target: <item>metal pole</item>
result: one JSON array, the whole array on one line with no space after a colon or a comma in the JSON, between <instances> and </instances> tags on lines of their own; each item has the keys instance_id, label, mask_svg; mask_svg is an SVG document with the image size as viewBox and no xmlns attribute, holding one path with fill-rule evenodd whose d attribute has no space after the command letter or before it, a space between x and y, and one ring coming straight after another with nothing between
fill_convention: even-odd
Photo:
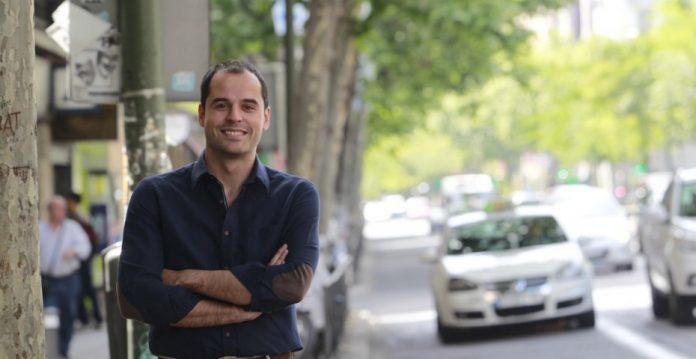
<instances>
[{"instance_id":1,"label":"metal pole","mask_svg":"<svg viewBox=\"0 0 696 359\"><path fill-rule=\"evenodd\" d=\"M171 169L166 150L164 118L165 114L165 92L162 78L162 58L159 10L160 0L120 0L119 14L122 38L122 80L123 88L122 99L124 107L126 145L131 185L135 186L142 178Z\"/></svg>"},{"instance_id":2,"label":"metal pole","mask_svg":"<svg viewBox=\"0 0 696 359\"><path fill-rule=\"evenodd\" d=\"M293 115L294 74L295 70L294 60L294 42L295 38L294 34L293 13L292 9L293 7L293 0L285 0L286 12L286 24L285 47L286 77L286 123L289 125L295 124L292 119ZM282 155L287 156L287 153Z\"/></svg>"},{"instance_id":3,"label":"metal pole","mask_svg":"<svg viewBox=\"0 0 696 359\"><path fill-rule=\"evenodd\" d=\"M165 93L162 77L162 58L159 9L160 0L120 0L119 5L120 28L122 39L122 99L124 110L125 135L129 174L129 182L132 189L143 178L163 172L171 168L167 153L167 147L165 139ZM146 324L128 320L126 326L127 330L127 350L129 358L145 358L154 357L149 351L147 343L148 328Z\"/></svg>"}]
</instances>

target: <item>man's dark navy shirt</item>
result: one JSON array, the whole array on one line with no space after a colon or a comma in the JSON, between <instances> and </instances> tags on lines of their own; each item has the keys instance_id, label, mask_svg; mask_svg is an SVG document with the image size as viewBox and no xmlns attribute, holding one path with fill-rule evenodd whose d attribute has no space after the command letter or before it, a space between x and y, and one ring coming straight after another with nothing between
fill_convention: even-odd
<instances>
[{"instance_id":1,"label":"man's dark navy shirt","mask_svg":"<svg viewBox=\"0 0 696 359\"><path fill-rule=\"evenodd\" d=\"M298 301L297 288L287 288L305 273L304 284L308 285L306 273L311 277L316 268L319 250L318 235L319 199L316 189L309 181L267 168L257 159L251 173L234 202L227 205L222 184L208 171L203 154L196 162L168 173L147 178L141 181L133 193L127 212L119 270L119 285L124 298L140 312L146 322L151 324L150 347L153 354L183 359L194 358L218 358L224 356L248 356L291 352L302 348L297 332L294 304ZM214 270L229 269L251 293L253 299L246 309L265 313L253 321L216 327L196 328L179 328L171 326L186 316L203 297L183 287L162 284L161 273L163 268L176 270L191 269ZM266 265L284 242L288 244L289 254L284 264L275 266Z\"/></svg>"}]
</instances>

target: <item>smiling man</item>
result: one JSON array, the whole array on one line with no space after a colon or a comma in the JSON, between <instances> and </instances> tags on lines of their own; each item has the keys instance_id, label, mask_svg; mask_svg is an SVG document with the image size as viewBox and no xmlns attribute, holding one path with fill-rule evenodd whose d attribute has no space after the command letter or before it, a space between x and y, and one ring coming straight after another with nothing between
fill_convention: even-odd
<instances>
[{"instance_id":1,"label":"smiling man","mask_svg":"<svg viewBox=\"0 0 696 359\"><path fill-rule=\"evenodd\" d=\"M318 233L319 199L316 189L309 181L267 168L258 160L256 151L263 132L269 127L271 116L265 81L254 66L242 61L232 60L214 65L202 79L198 121L205 131L206 150L195 162L172 172L144 179L135 189L128 208L119 271L120 306L124 316L150 323L150 350L161 358L290 358L301 346L297 331L294 305L302 299L309 287L318 259Z\"/></svg>"}]
</instances>

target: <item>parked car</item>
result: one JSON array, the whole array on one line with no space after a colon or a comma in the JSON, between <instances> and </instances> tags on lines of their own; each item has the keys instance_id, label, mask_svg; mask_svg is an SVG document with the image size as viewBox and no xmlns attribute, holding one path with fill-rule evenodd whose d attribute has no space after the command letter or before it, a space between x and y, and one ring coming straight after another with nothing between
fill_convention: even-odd
<instances>
[{"instance_id":1,"label":"parked car","mask_svg":"<svg viewBox=\"0 0 696 359\"><path fill-rule=\"evenodd\" d=\"M669 317L674 324L693 324L696 311L696 168L684 170L680 170L675 173L661 201L654 203L643 210L640 218L642 231L641 237L643 249L647 262L648 277L651 288L653 313L657 318Z\"/></svg>"},{"instance_id":2,"label":"parked car","mask_svg":"<svg viewBox=\"0 0 696 359\"><path fill-rule=\"evenodd\" d=\"M444 204L448 214L454 215L481 210L492 200L498 197L498 193L496 189L494 180L490 175L481 173L469 173L446 176L441 179L441 194L445 200Z\"/></svg>"},{"instance_id":3,"label":"parked car","mask_svg":"<svg viewBox=\"0 0 696 359\"><path fill-rule=\"evenodd\" d=\"M493 213L481 212L466 213L449 219L432 274L432 288L436 306L438 335L444 343L454 340L460 332L485 327L563 319L573 319L582 327L594 327L595 319L592 295L592 273L591 266L576 243L570 241L549 208L536 206L515 208Z\"/></svg>"},{"instance_id":4,"label":"parked car","mask_svg":"<svg viewBox=\"0 0 696 359\"><path fill-rule=\"evenodd\" d=\"M655 210L660 206L669 185L672 179L673 174L669 172L654 172L646 174L641 186L636 189L633 195L637 204L637 217L636 234L641 251L643 253L645 238L652 229L648 227L650 222L649 217L653 216Z\"/></svg>"},{"instance_id":5,"label":"parked car","mask_svg":"<svg viewBox=\"0 0 696 359\"><path fill-rule=\"evenodd\" d=\"M552 205L556 216L571 240L577 242L586 256L592 263L595 269L604 270L632 270L635 253L633 242L633 232L626 211L619 203L612 193L603 189L586 185L564 185L554 188L548 198L548 203Z\"/></svg>"}]
</instances>

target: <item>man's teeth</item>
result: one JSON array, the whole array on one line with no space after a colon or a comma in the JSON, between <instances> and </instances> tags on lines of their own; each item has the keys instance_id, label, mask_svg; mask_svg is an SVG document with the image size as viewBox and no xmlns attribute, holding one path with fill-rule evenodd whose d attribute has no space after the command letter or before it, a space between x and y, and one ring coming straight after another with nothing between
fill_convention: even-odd
<instances>
[{"instance_id":1,"label":"man's teeth","mask_svg":"<svg viewBox=\"0 0 696 359\"><path fill-rule=\"evenodd\" d=\"M223 133L227 135L234 134L244 134L245 132L241 130L222 130Z\"/></svg>"}]
</instances>

